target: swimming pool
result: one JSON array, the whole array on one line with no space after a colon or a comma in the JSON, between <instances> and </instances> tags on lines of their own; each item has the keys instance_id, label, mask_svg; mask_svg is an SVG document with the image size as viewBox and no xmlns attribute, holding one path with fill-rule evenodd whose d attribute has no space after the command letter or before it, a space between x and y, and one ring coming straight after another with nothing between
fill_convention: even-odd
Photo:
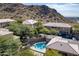
<instances>
[{"instance_id":1,"label":"swimming pool","mask_svg":"<svg viewBox=\"0 0 79 59\"><path fill-rule=\"evenodd\" d=\"M46 49L46 43L44 42L38 42L34 44L31 48L32 49L39 52L45 53Z\"/></svg>"}]
</instances>

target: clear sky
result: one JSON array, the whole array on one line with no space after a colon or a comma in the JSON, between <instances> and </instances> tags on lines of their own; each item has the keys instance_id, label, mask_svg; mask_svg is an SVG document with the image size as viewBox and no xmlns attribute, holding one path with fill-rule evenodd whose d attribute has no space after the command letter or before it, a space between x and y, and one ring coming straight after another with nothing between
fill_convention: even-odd
<instances>
[{"instance_id":1,"label":"clear sky","mask_svg":"<svg viewBox=\"0 0 79 59\"><path fill-rule=\"evenodd\" d=\"M79 4L77 3L35 3L37 4L33 3L31 4L36 5L46 5L50 7L50 8L54 8L60 13L64 16L71 17L79 17Z\"/></svg>"},{"instance_id":2,"label":"clear sky","mask_svg":"<svg viewBox=\"0 0 79 59\"><path fill-rule=\"evenodd\" d=\"M70 4L72 3L68 4L70 3L66 4L68 3L64 4L65 3L61 4L62 3L58 4L45 4L51 8L55 8L58 12L65 16L74 17L72 16L77 17L79 17L79 4L75 3L77 4Z\"/></svg>"}]
</instances>

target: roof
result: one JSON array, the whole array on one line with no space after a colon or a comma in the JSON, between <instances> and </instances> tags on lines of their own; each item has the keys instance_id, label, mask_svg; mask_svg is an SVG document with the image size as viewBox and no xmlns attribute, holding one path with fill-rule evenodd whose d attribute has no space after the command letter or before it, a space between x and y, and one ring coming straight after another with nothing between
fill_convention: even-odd
<instances>
[{"instance_id":1,"label":"roof","mask_svg":"<svg viewBox=\"0 0 79 59\"><path fill-rule=\"evenodd\" d=\"M46 37L47 39L51 39L55 37L54 35L50 35L44 34L38 34L42 36L42 37Z\"/></svg>"},{"instance_id":2,"label":"roof","mask_svg":"<svg viewBox=\"0 0 79 59\"><path fill-rule=\"evenodd\" d=\"M66 23L59 23L49 22L42 25L45 25L43 26L52 27L69 27L70 28L72 26Z\"/></svg>"},{"instance_id":3,"label":"roof","mask_svg":"<svg viewBox=\"0 0 79 59\"><path fill-rule=\"evenodd\" d=\"M0 36L1 36L13 33L14 32L9 31L8 29L0 28Z\"/></svg>"},{"instance_id":4,"label":"roof","mask_svg":"<svg viewBox=\"0 0 79 59\"><path fill-rule=\"evenodd\" d=\"M15 21L16 20L10 19L0 19L0 23L11 22Z\"/></svg>"},{"instance_id":5,"label":"roof","mask_svg":"<svg viewBox=\"0 0 79 59\"><path fill-rule=\"evenodd\" d=\"M46 48L54 49L64 52L73 54L78 55L79 53L79 42L77 41L72 40L68 39L67 39L60 37L57 36L57 37L52 38L46 46L48 47Z\"/></svg>"},{"instance_id":6,"label":"roof","mask_svg":"<svg viewBox=\"0 0 79 59\"><path fill-rule=\"evenodd\" d=\"M26 20L22 23L25 24L33 24L37 23L37 21L30 19Z\"/></svg>"}]
</instances>

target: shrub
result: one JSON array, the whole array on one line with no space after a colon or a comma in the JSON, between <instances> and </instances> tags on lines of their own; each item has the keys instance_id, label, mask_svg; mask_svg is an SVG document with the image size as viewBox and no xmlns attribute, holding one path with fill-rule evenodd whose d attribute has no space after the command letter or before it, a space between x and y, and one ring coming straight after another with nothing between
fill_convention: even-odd
<instances>
[{"instance_id":1,"label":"shrub","mask_svg":"<svg viewBox=\"0 0 79 59\"><path fill-rule=\"evenodd\" d=\"M21 51L16 54L19 56L34 56L34 54L29 50L31 49L25 49L23 50L19 50Z\"/></svg>"},{"instance_id":2,"label":"shrub","mask_svg":"<svg viewBox=\"0 0 79 59\"><path fill-rule=\"evenodd\" d=\"M19 48L21 44L20 40L18 39L11 38L3 37L4 38L0 38L0 55L3 56L9 56L16 55L16 53L17 53Z\"/></svg>"},{"instance_id":3,"label":"shrub","mask_svg":"<svg viewBox=\"0 0 79 59\"><path fill-rule=\"evenodd\" d=\"M59 31L54 29L50 29L50 33L53 35L58 35Z\"/></svg>"},{"instance_id":4,"label":"shrub","mask_svg":"<svg viewBox=\"0 0 79 59\"><path fill-rule=\"evenodd\" d=\"M45 56L62 56L61 52L60 54L59 51L51 49L47 49L46 54L45 52Z\"/></svg>"}]
</instances>

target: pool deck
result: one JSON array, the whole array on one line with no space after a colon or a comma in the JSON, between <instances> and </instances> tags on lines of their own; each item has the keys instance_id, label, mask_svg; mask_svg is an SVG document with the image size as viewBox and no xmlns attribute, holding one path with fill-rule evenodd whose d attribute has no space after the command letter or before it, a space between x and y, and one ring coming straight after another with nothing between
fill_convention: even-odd
<instances>
[{"instance_id":1,"label":"pool deck","mask_svg":"<svg viewBox=\"0 0 79 59\"><path fill-rule=\"evenodd\" d=\"M44 56L44 53L39 52L32 49L30 50L33 54L34 52L34 56Z\"/></svg>"},{"instance_id":2,"label":"pool deck","mask_svg":"<svg viewBox=\"0 0 79 59\"><path fill-rule=\"evenodd\" d=\"M46 52L46 48L45 48L41 50L42 51L38 50L32 46L30 48L35 51L39 52L40 53L45 53Z\"/></svg>"}]
</instances>

